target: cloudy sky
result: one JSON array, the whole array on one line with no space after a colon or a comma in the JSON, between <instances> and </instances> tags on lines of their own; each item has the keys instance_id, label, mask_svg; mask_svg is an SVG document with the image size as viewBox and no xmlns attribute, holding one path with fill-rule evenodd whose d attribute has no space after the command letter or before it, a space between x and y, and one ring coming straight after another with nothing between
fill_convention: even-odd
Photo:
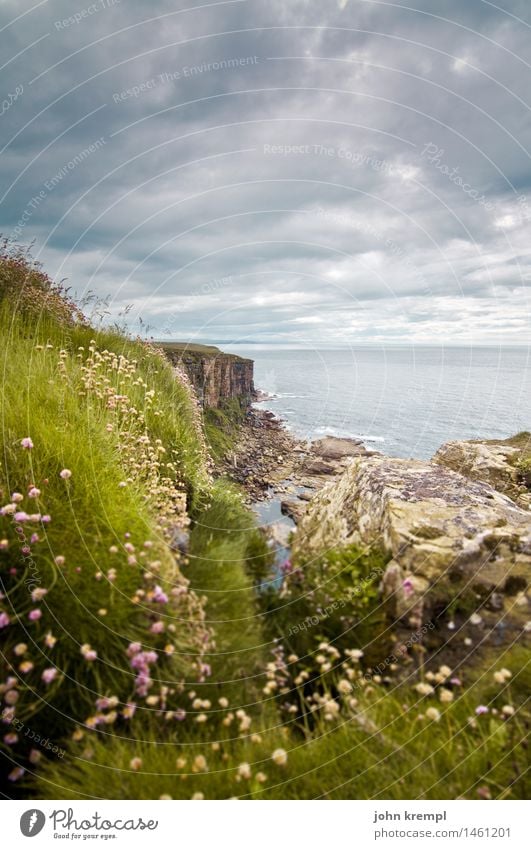
<instances>
[{"instance_id":1,"label":"cloudy sky","mask_svg":"<svg viewBox=\"0 0 531 849\"><path fill-rule=\"evenodd\" d=\"M228 0L224 2L113 0L1 0L0 7L2 98L0 125L1 232L19 242L30 244L53 278L67 278L77 295L108 296L111 319L125 312L132 329L142 318L155 338L327 345L362 343L435 343L528 344L530 336L531 224L530 112L531 8L528 0L403 0Z\"/></svg>"}]
</instances>

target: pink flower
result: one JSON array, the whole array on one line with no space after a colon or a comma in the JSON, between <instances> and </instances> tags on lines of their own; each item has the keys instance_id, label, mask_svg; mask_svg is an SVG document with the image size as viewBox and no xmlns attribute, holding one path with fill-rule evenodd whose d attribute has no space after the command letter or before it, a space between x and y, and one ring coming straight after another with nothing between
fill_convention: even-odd
<instances>
[{"instance_id":1,"label":"pink flower","mask_svg":"<svg viewBox=\"0 0 531 849\"><path fill-rule=\"evenodd\" d=\"M28 498L37 498L40 496L41 492L38 488L34 487L33 487L29 490L28 494Z\"/></svg>"},{"instance_id":2,"label":"pink flower","mask_svg":"<svg viewBox=\"0 0 531 849\"><path fill-rule=\"evenodd\" d=\"M153 600L158 603L164 604L168 602L168 596L163 592L162 588L158 585L156 585L153 592Z\"/></svg>"},{"instance_id":3,"label":"pink flower","mask_svg":"<svg viewBox=\"0 0 531 849\"><path fill-rule=\"evenodd\" d=\"M21 767L16 766L9 774L8 777L9 781L15 782L22 778L24 774L25 770Z\"/></svg>"},{"instance_id":4,"label":"pink flower","mask_svg":"<svg viewBox=\"0 0 531 849\"><path fill-rule=\"evenodd\" d=\"M11 733L6 734L3 739L4 739L4 743L9 746L16 744L18 741L18 735L15 733L11 732Z\"/></svg>"},{"instance_id":5,"label":"pink flower","mask_svg":"<svg viewBox=\"0 0 531 849\"><path fill-rule=\"evenodd\" d=\"M44 670L40 678L45 682L43 683L49 684L53 682L57 676L58 671L55 667L51 667Z\"/></svg>"},{"instance_id":6,"label":"pink flower","mask_svg":"<svg viewBox=\"0 0 531 849\"><path fill-rule=\"evenodd\" d=\"M30 521L30 516L24 511L17 511L14 515L14 517L15 521L20 522Z\"/></svg>"},{"instance_id":7,"label":"pink flower","mask_svg":"<svg viewBox=\"0 0 531 849\"><path fill-rule=\"evenodd\" d=\"M406 578L403 582L402 586L404 593L405 596L408 597L413 593L414 589L414 585L411 579L410 578Z\"/></svg>"},{"instance_id":8,"label":"pink flower","mask_svg":"<svg viewBox=\"0 0 531 849\"><path fill-rule=\"evenodd\" d=\"M71 478L72 474L72 473L69 469L65 468L60 472L60 476L63 480L67 480Z\"/></svg>"},{"instance_id":9,"label":"pink flower","mask_svg":"<svg viewBox=\"0 0 531 849\"><path fill-rule=\"evenodd\" d=\"M30 621L35 622L33 621L38 621L42 616L42 612L41 610L37 608L29 612L28 617Z\"/></svg>"},{"instance_id":10,"label":"pink flower","mask_svg":"<svg viewBox=\"0 0 531 849\"><path fill-rule=\"evenodd\" d=\"M489 709L487 706L483 705L479 705L475 710L476 715L480 715L489 713Z\"/></svg>"},{"instance_id":11,"label":"pink flower","mask_svg":"<svg viewBox=\"0 0 531 849\"><path fill-rule=\"evenodd\" d=\"M159 621L152 624L150 630L153 634L159 634L163 632L164 630L164 623L160 621Z\"/></svg>"},{"instance_id":12,"label":"pink flower","mask_svg":"<svg viewBox=\"0 0 531 849\"><path fill-rule=\"evenodd\" d=\"M21 440L21 447L27 450L31 450L34 446L34 445L31 438L30 437L26 437Z\"/></svg>"},{"instance_id":13,"label":"pink flower","mask_svg":"<svg viewBox=\"0 0 531 849\"><path fill-rule=\"evenodd\" d=\"M37 602L42 600L48 591L46 588L38 587L32 591L31 596L33 602Z\"/></svg>"},{"instance_id":14,"label":"pink flower","mask_svg":"<svg viewBox=\"0 0 531 849\"><path fill-rule=\"evenodd\" d=\"M7 613L4 612L0 612L0 629L7 627L10 623L10 619Z\"/></svg>"}]
</instances>

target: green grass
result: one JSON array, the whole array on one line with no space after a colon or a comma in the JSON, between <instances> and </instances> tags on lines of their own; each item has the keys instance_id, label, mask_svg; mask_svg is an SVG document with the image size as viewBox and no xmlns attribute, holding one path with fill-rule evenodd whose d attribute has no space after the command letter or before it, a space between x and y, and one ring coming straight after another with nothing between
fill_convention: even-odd
<instances>
[{"instance_id":1,"label":"green grass","mask_svg":"<svg viewBox=\"0 0 531 849\"><path fill-rule=\"evenodd\" d=\"M508 685L493 684L491 664L475 670L473 683L456 689L455 701L443 707L434 695L423 699L405 684L392 691L375 682L356 692L358 706L335 723L318 722L311 735L295 734L287 728L265 727L254 742L214 723L203 742L183 731L175 741L161 743L155 728L145 741L114 741L112 764L104 740L91 733L59 764L48 763L39 790L44 798L102 797L101 787L105 787L104 798L190 798L197 792L207 798L222 799L232 797L274 799L354 798L367 799L478 799L486 793L493 798L525 798L528 791L526 737L530 720L524 704L531 681L523 652L514 649L498 658L496 666L507 666L517 671ZM271 753L281 745L289 755L286 766L279 766L271 761ZM198 753L206 758L208 771L194 774L192 765ZM250 764L252 778L237 780L239 764ZM507 719L500 712L507 702L515 706L515 714ZM424 712L435 706L441 715L438 721L427 719ZM479 705L489 706L489 714L477 717L475 711ZM142 759L137 772L129 766L133 756ZM259 772L267 777L263 784L256 779ZM187 763L177 765L177 758L183 758Z\"/></svg>"},{"instance_id":2,"label":"green grass","mask_svg":"<svg viewBox=\"0 0 531 849\"><path fill-rule=\"evenodd\" d=\"M381 676L369 671L387 652L380 641L378 582L386 561L377 553L348 548L311 563L296 563L280 589L256 592L271 567L271 554L238 490L225 481L211 482L202 416L189 389L158 352L115 331L91 329L68 300L22 258L0 260L0 363L3 387L1 505L10 505L14 491L22 496L15 509L50 515L50 523L0 515L1 639L0 690L3 730L0 741L0 763L4 776L20 763L27 771L20 783L3 782L1 792L40 798L188 798L201 793L207 798L432 798L525 797L528 672L525 650L492 653L464 670L444 676L425 697L414 689L426 672L410 661L402 665L384 661ZM215 451L230 447L241 410L229 407L206 416L206 432ZM139 654L133 642L156 654L149 671L152 682L142 695L130 661ZM65 750L64 757L51 757L25 734L39 734ZM188 551L180 554L172 549L172 538L190 533ZM494 682L493 671L503 666L513 672L507 683ZM287 750L287 764L274 763L270 755L277 749ZM108 405L107 387L127 399ZM56 678L46 685L42 672L58 669ZM29 759L30 749L43 756L38 767ZM452 702L440 701L442 690L451 690ZM40 600L30 596L39 587L48 591ZM489 714L475 717L480 704L489 706ZM41 619L31 622L28 613L39 608ZM33 439L31 451L21 447L24 437ZM503 715L504 704L514 708L514 716ZM28 497L32 486L41 491L35 499ZM133 718L126 705L137 704ZM367 645L378 647L372 659Z\"/></svg>"}]
</instances>

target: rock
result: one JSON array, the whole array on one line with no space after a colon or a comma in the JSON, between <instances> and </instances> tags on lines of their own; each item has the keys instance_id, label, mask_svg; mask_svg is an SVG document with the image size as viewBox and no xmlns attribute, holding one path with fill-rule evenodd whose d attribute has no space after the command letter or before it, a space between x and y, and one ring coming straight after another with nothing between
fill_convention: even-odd
<instances>
[{"instance_id":1,"label":"rock","mask_svg":"<svg viewBox=\"0 0 531 849\"><path fill-rule=\"evenodd\" d=\"M269 534L274 543L284 548L288 548L290 535L293 529L283 521L273 522L269 527Z\"/></svg>"},{"instance_id":2,"label":"rock","mask_svg":"<svg viewBox=\"0 0 531 849\"><path fill-rule=\"evenodd\" d=\"M511 444L511 440L498 442L484 441L451 441L440 447L433 458L433 462L437 463L458 472L474 480L488 483L497 490L512 499L523 508L531 509L531 493L527 492L520 484L518 471L514 465L521 453L521 449Z\"/></svg>"},{"instance_id":3,"label":"rock","mask_svg":"<svg viewBox=\"0 0 531 849\"><path fill-rule=\"evenodd\" d=\"M298 524L306 512L307 504L297 499L293 500L283 500L280 505L282 514L288 516L297 524Z\"/></svg>"},{"instance_id":4,"label":"rock","mask_svg":"<svg viewBox=\"0 0 531 849\"><path fill-rule=\"evenodd\" d=\"M479 587L485 599L493 592L508 593L527 584L531 570L531 515L487 484L470 480L460 474L435 463L378 457L355 460L340 478L324 487L313 499L295 534L293 546L294 559L300 562L323 554L328 550L352 544L380 549L391 557L381 583L390 613L399 618L413 614L419 618L452 599L465 588Z\"/></svg>"},{"instance_id":5,"label":"rock","mask_svg":"<svg viewBox=\"0 0 531 849\"><path fill-rule=\"evenodd\" d=\"M332 475L337 473L336 466L319 459L311 459L305 461L302 467L303 473L311 475Z\"/></svg>"},{"instance_id":6,"label":"rock","mask_svg":"<svg viewBox=\"0 0 531 849\"><path fill-rule=\"evenodd\" d=\"M326 460L338 460L347 457L366 455L369 453L363 444L361 440L357 439L332 437L327 437L315 441L311 443L311 449L312 453Z\"/></svg>"}]
</instances>

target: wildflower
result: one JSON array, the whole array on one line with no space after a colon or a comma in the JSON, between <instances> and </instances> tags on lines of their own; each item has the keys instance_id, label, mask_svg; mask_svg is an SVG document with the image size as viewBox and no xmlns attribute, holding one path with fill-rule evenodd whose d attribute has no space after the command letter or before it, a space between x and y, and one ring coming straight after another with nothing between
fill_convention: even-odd
<instances>
[{"instance_id":1,"label":"wildflower","mask_svg":"<svg viewBox=\"0 0 531 849\"><path fill-rule=\"evenodd\" d=\"M19 698L19 693L15 690L12 689L7 691L4 695L4 700L7 705L11 706L15 705Z\"/></svg>"},{"instance_id":2,"label":"wildflower","mask_svg":"<svg viewBox=\"0 0 531 849\"><path fill-rule=\"evenodd\" d=\"M507 704L502 707L502 714L505 716L512 716L515 712L515 708L511 705Z\"/></svg>"},{"instance_id":3,"label":"wildflower","mask_svg":"<svg viewBox=\"0 0 531 849\"><path fill-rule=\"evenodd\" d=\"M492 797L490 790L488 786L482 786L477 788L477 795L482 799L490 800Z\"/></svg>"},{"instance_id":4,"label":"wildflower","mask_svg":"<svg viewBox=\"0 0 531 849\"><path fill-rule=\"evenodd\" d=\"M55 557L54 561L57 566L62 567L65 563L65 557L61 555Z\"/></svg>"},{"instance_id":5,"label":"wildflower","mask_svg":"<svg viewBox=\"0 0 531 849\"><path fill-rule=\"evenodd\" d=\"M59 473L61 478L64 480L67 480L71 478L72 474L72 473L69 469L65 468Z\"/></svg>"},{"instance_id":6,"label":"wildflower","mask_svg":"<svg viewBox=\"0 0 531 849\"><path fill-rule=\"evenodd\" d=\"M136 703L130 702L126 704L126 705L122 711L122 716L126 719L132 719L136 711Z\"/></svg>"},{"instance_id":7,"label":"wildflower","mask_svg":"<svg viewBox=\"0 0 531 849\"><path fill-rule=\"evenodd\" d=\"M24 774L25 770L21 767L16 766L9 774L8 777L9 781L15 782L22 778Z\"/></svg>"},{"instance_id":8,"label":"wildflower","mask_svg":"<svg viewBox=\"0 0 531 849\"><path fill-rule=\"evenodd\" d=\"M57 642L57 638L50 633L52 632L48 632L45 637L44 640L46 647L51 648L53 648Z\"/></svg>"},{"instance_id":9,"label":"wildflower","mask_svg":"<svg viewBox=\"0 0 531 849\"><path fill-rule=\"evenodd\" d=\"M18 741L19 739L17 734L13 732L9 732L11 733L5 734L3 739L4 743L9 746L15 745Z\"/></svg>"},{"instance_id":10,"label":"wildflower","mask_svg":"<svg viewBox=\"0 0 531 849\"><path fill-rule=\"evenodd\" d=\"M50 684L54 681L58 674L58 669L51 667L44 670L41 676L41 678L46 684Z\"/></svg>"},{"instance_id":11,"label":"wildflower","mask_svg":"<svg viewBox=\"0 0 531 849\"><path fill-rule=\"evenodd\" d=\"M201 792L196 792L192 795L191 799L194 800L204 800L204 794Z\"/></svg>"},{"instance_id":12,"label":"wildflower","mask_svg":"<svg viewBox=\"0 0 531 849\"><path fill-rule=\"evenodd\" d=\"M255 777L257 782L261 784L265 783L267 780L267 775L261 771L257 773Z\"/></svg>"},{"instance_id":13,"label":"wildflower","mask_svg":"<svg viewBox=\"0 0 531 849\"><path fill-rule=\"evenodd\" d=\"M20 656L24 655L27 652L28 648L27 644L23 643L20 643L16 644L13 650L15 655Z\"/></svg>"},{"instance_id":14,"label":"wildflower","mask_svg":"<svg viewBox=\"0 0 531 849\"><path fill-rule=\"evenodd\" d=\"M163 794L159 796L159 800L171 800L174 798L170 795L168 794Z\"/></svg>"},{"instance_id":15,"label":"wildflower","mask_svg":"<svg viewBox=\"0 0 531 849\"><path fill-rule=\"evenodd\" d=\"M228 707L229 703L228 699L225 697L219 697L218 702L221 708L225 709Z\"/></svg>"},{"instance_id":16,"label":"wildflower","mask_svg":"<svg viewBox=\"0 0 531 849\"><path fill-rule=\"evenodd\" d=\"M509 679L512 677L512 673L508 670L504 668L500 670L495 671L493 677L495 682L500 684L504 684Z\"/></svg>"},{"instance_id":17,"label":"wildflower","mask_svg":"<svg viewBox=\"0 0 531 849\"><path fill-rule=\"evenodd\" d=\"M441 715L438 709L434 707L429 707L426 711L425 715L429 720L437 722L441 719Z\"/></svg>"},{"instance_id":18,"label":"wildflower","mask_svg":"<svg viewBox=\"0 0 531 849\"><path fill-rule=\"evenodd\" d=\"M441 703L449 703L453 701L454 695L450 689L444 688L440 688L439 692L439 696Z\"/></svg>"},{"instance_id":19,"label":"wildflower","mask_svg":"<svg viewBox=\"0 0 531 849\"><path fill-rule=\"evenodd\" d=\"M450 676L451 674L451 668L446 665L441 665L439 668L439 673L446 678Z\"/></svg>"},{"instance_id":20,"label":"wildflower","mask_svg":"<svg viewBox=\"0 0 531 849\"><path fill-rule=\"evenodd\" d=\"M483 705L478 705L475 710L476 715L481 715L486 714L489 712L489 708L487 706Z\"/></svg>"},{"instance_id":21,"label":"wildflower","mask_svg":"<svg viewBox=\"0 0 531 849\"><path fill-rule=\"evenodd\" d=\"M352 692L352 686L348 680L343 679L338 682L338 689L341 694L347 695Z\"/></svg>"},{"instance_id":22,"label":"wildflower","mask_svg":"<svg viewBox=\"0 0 531 849\"><path fill-rule=\"evenodd\" d=\"M40 761L42 757L42 753L39 751L35 749L31 749L29 755L29 761L34 765L38 764Z\"/></svg>"},{"instance_id":23,"label":"wildflower","mask_svg":"<svg viewBox=\"0 0 531 849\"><path fill-rule=\"evenodd\" d=\"M6 627L10 624L10 619L7 613L3 612L0 612L0 629L2 629Z\"/></svg>"},{"instance_id":24,"label":"wildflower","mask_svg":"<svg viewBox=\"0 0 531 849\"><path fill-rule=\"evenodd\" d=\"M424 682L419 682L414 689L421 695L428 695L434 692L434 688L431 685Z\"/></svg>"},{"instance_id":25,"label":"wildflower","mask_svg":"<svg viewBox=\"0 0 531 849\"><path fill-rule=\"evenodd\" d=\"M31 622L38 621L42 616L42 612L41 610L37 608L29 612L28 617Z\"/></svg>"},{"instance_id":26,"label":"wildflower","mask_svg":"<svg viewBox=\"0 0 531 849\"><path fill-rule=\"evenodd\" d=\"M186 758L180 757L176 759L176 768L179 769L184 769L186 765L187 761Z\"/></svg>"},{"instance_id":27,"label":"wildflower","mask_svg":"<svg viewBox=\"0 0 531 849\"><path fill-rule=\"evenodd\" d=\"M158 634L162 633L164 630L164 623L161 621L157 621L152 624L150 628L151 633Z\"/></svg>"},{"instance_id":28,"label":"wildflower","mask_svg":"<svg viewBox=\"0 0 531 849\"><path fill-rule=\"evenodd\" d=\"M201 723L199 724L204 723L208 720L208 716L204 713L200 713L196 718L196 722Z\"/></svg>"},{"instance_id":29,"label":"wildflower","mask_svg":"<svg viewBox=\"0 0 531 849\"><path fill-rule=\"evenodd\" d=\"M16 504L22 502L24 499L24 495L18 492L14 492L11 497L11 501Z\"/></svg>"},{"instance_id":30,"label":"wildflower","mask_svg":"<svg viewBox=\"0 0 531 849\"><path fill-rule=\"evenodd\" d=\"M37 488L36 487L32 487L29 491L28 493L28 497L31 498L37 498L41 495L41 491Z\"/></svg>"},{"instance_id":31,"label":"wildflower","mask_svg":"<svg viewBox=\"0 0 531 849\"><path fill-rule=\"evenodd\" d=\"M479 614L475 613L471 615L469 620L470 624L474 625L478 625L482 623L482 618Z\"/></svg>"},{"instance_id":32,"label":"wildflower","mask_svg":"<svg viewBox=\"0 0 531 849\"><path fill-rule=\"evenodd\" d=\"M278 748L273 751L271 757L272 761L278 766L282 766L286 765L288 758L287 752L283 748Z\"/></svg>"},{"instance_id":33,"label":"wildflower","mask_svg":"<svg viewBox=\"0 0 531 849\"><path fill-rule=\"evenodd\" d=\"M41 601L47 593L48 589L39 587L34 589L31 594L32 601L37 602Z\"/></svg>"},{"instance_id":34,"label":"wildflower","mask_svg":"<svg viewBox=\"0 0 531 849\"><path fill-rule=\"evenodd\" d=\"M242 778L247 780L251 778L252 774L250 765L246 762L244 762L239 765L238 770L238 775Z\"/></svg>"},{"instance_id":35,"label":"wildflower","mask_svg":"<svg viewBox=\"0 0 531 849\"><path fill-rule=\"evenodd\" d=\"M406 578L403 582L402 584L402 588L407 599L414 591L414 585L411 579L410 578Z\"/></svg>"},{"instance_id":36,"label":"wildflower","mask_svg":"<svg viewBox=\"0 0 531 849\"><path fill-rule=\"evenodd\" d=\"M34 446L34 445L31 438L30 437L26 437L21 440L21 447L27 450L31 450Z\"/></svg>"},{"instance_id":37,"label":"wildflower","mask_svg":"<svg viewBox=\"0 0 531 849\"><path fill-rule=\"evenodd\" d=\"M208 767L206 759L203 755L197 755L194 759L192 768L193 772L204 772L208 771Z\"/></svg>"},{"instance_id":38,"label":"wildflower","mask_svg":"<svg viewBox=\"0 0 531 849\"><path fill-rule=\"evenodd\" d=\"M88 644L84 644L80 647L80 651L85 660L89 662L93 662L97 657L97 652Z\"/></svg>"},{"instance_id":39,"label":"wildflower","mask_svg":"<svg viewBox=\"0 0 531 849\"><path fill-rule=\"evenodd\" d=\"M23 674L29 674L29 672L31 672L34 667L34 663L30 661L23 661L19 666L19 671Z\"/></svg>"},{"instance_id":40,"label":"wildflower","mask_svg":"<svg viewBox=\"0 0 531 849\"><path fill-rule=\"evenodd\" d=\"M129 764L131 769L135 771L139 770L142 766L143 760L139 757L135 757L131 759L130 764Z\"/></svg>"}]
</instances>

